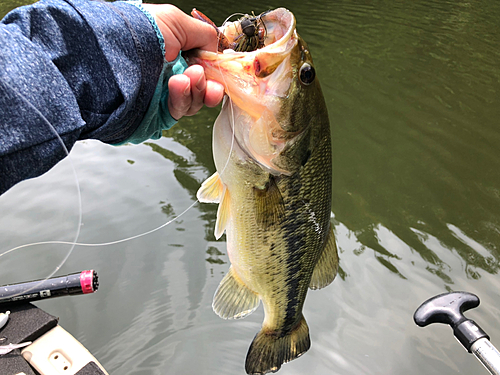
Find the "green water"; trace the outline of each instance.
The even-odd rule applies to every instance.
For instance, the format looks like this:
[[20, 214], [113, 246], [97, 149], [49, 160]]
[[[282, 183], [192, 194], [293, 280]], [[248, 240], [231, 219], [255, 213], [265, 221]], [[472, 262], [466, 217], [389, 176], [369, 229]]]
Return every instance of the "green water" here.
[[[500, 283], [498, 275], [500, 255], [500, 41], [500, 3], [496, 1], [368, 1], [290, 2], [256, 1], [249, 7], [241, 3], [208, 1], [175, 3], [187, 12], [194, 6], [220, 24], [231, 12], [259, 12], [284, 5], [296, 14], [298, 31], [309, 44], [328, 107], [332, 132], [334, 169], [332, 215], [340, 251], [341, 274], [328, 289], [308, 293], [304, 313], [310, 327], [312, 347], [303, 357], [283, 366], [279, 374], [487, 374], [481, 365], [461, 348], [447, 326], [416, 327], [412, 320], [413, 311], [428, 297], [450, 290], [467, 290], [480, 296], [482, 305], [466, 314], [490, 334], [493, 343], [500, 347]], [[60, 318], [61, 325], [80, 339], [112, 374], [244, 374], [244, 359], [249, 345], [263, 320], [262, 309], [240, 321], [223, 321], [211, 311], [211, 297], [229, 265], [224, 243], [213, 238], [216, 206], [198, 204], [181, 217], [154, 234], [120, 244], [101, 247], [76, 247], [58, 275], [94, 267], [101, 276], [101, 287], [96, 295], [57, 299], [37, 304]], [[160, 140], [137, 146], [112, 147], [93, 141], [79, 142], [71, 153], [82, 191], [83, 221], [79, 242], [92, 243], [109, 242], [148, 231], [176, 217], [194, 202], [199, 184], [215, 170], [211, 157], [211, 128], [219, 109], [205, 109], [194, 117], [184, 119]], [[71, 167], [68, 158], [41, 178], [21, 183], [0, 198], [0, 252], [25, 243], [48, 240], [74, 240], [78, 222], [78, 201]], [[70, 246], [43, 245], [0, 256], [0, 284], [46, 276], [64, 257]], [[9, 1], [0, 3], [1, 15], [22, 2]]]

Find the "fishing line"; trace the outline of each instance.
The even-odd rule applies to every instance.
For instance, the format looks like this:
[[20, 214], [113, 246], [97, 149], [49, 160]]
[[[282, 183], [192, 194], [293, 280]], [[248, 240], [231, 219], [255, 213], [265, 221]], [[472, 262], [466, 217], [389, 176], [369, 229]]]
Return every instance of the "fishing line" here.
[[231, 18], [234, 16], [245, 16], [245, 14], [241, 13], [237, 13], [239, 12], [235, 13], [234, 13], [227, 17], [223, 23], [222, 26], [224, 26], [229, 20]]
[[85, 246], [89, 247], [96, 246], [107, 246], [125, 242], [131, 240], [148, 235], [165, 227], [182, 216], [196, 204], [198, 200], [194, 202], [181, 213], [174, 218], [158, 227], [140, 234], [123, 239], [104, 243], [78, 243], [77, 240], [79, 236], [82, 222], [82, 203], [80, 186], [77, 177], [76, 170], [72, 161], [69, 153], [64, 143], [52, 124], [41, 114], [39, 110], [30, 103], [12, 87], [8, 85], [11, 90], [17, 94], [26, 103], [37, 112], [55, 135], [62, 145], [71, 164], [77, 187], [79, 208], [78, 223], [77, 233], [74, 242], [64, 241], [43, 241], [21, 245], [8, 250], [0, 254], [0, 258], [19, 249], [41, 245], [54, 244], [62, 244], [71, 245], [70, 249], [64, 258], [56, 268], [43, 280], [41, 282], [50, 278], [63, 266], [71, 254], [75, 246]]
[[[82, 243], [62, 241], [46, 241], [22, 245], [9, 250], [1, 254], [0, 253], [0, 257], [17, 250], [23, 248], [39, 245], [54, 244], [69, 244], [77, 246], [92, 247], [108, 246], [121, 243], [135, 239], [144, 236], [148, 235], [163, 228], [179, 218], [183, 215], [195, 205], [199, 201], [197, 200], [194, 202], [180, 214], [174, 218], [167, 222], [156, 228], [140, 234], [132, 236], [127, 238], [109, 242], [103, 243]], [[50, 275], [46, 278], [50, 278], [55, 272]], [[60, 267], [55, 270], [57, 271]], [[66, 256], [65, 260], [68, 258]]]
[[[180, 214], [174, 218], [158, 227], [140, 234], [119, 240], [102, 243], [78, 243], [77, 240], [80, 234], [80, 230], [82, 225], [82, 205], [81, 192], [76, 170], [70, 156], [69, 152], [61, 138], [54, 127], [38, 109], [12, 87], [5, 82], [6, 85], [40, 116], [61, 144], [69, 160], [75, 179], [78, 196], [78, 206], [79, 208], [77, 233], [73, 242], [65, 241], [45, 241], [21, 245], [8, 250], [0, 254], [0, 258], [8, 254], [21, 249], [35, 246], [52, 244], [67, 245], [71, 245], [70, 249], [64, 258], [60, 263], [42, 282], [52, 277], [65, 263], [74, 250], [75, 246], [94, 247], [100, 247], [118, 244], [145, 236], [157, 231], [167, 226], [182, 216], [194, 206], [198, 202], [198, 198]], [[219, 174], [221, 175], [225, 170], [229, 163], [231, 154], [234, 148], [235, 132], [235, 123], [233, 102], [229, 93], [229, 88], [221, 70], [220, 61], [218, 61], [218, 66], [219, 72], [226, 88], [226, 95], [228, 96], [231, 113], [230, 121], [232, 130], [232, 137], [230, 150], [225, 164], [222, 170]], [[237, 14], [237, 12], [226, 19], [223, 24], [224, 26], [229, 18]]]
[[[79, 236], [82, 223], [82, 205], [81, 192], [76, 170], [73, 163], [68, 150], [65, 144], [54, 127], [41, 112], [20, 93], [6, 81], [2, 83], [4, 84], [16, 95], [26, 104], [41, 118], [44, 123], [46, 123], [51, 131], [56, 137], [61, 144], [63, 149], [67, 156], [75, 179], [78, 201], [78, 223], [75, 238], [73, 242], [68, 242], [71, 246], [69, 250], [66, 255], [57, 267], [43, 280], [41, 282], [46, 280], [52, 277], [64, 264], [71, 254], [75, 246], [75, 244]], [[0, 257], [12, 251], [14, 250], [10, 250], [1, 254], [0, 253]]]
[[[226, 162], [224, 166], [218, 176], [222, 175], [229, 163], [232, 152], [234, 147], [235, 135], [235, 122], [233, 102], [229, 93], [229, 87], [225, 79], [220, 66], [220, 61], [218, 59], [217, 64], [219, 71], [221, 77], [227, 90], [226, 94], [228, 97], [231, 114], [230, 122], [231, 124], [232, 134], [231, 145]], [[228, 21], [232, 16], [237, 15], [242, 13], [235, 13], [228, 17], [221, 26], [225, 26]], [[218, 38], [219, 40], [219, 35]]]

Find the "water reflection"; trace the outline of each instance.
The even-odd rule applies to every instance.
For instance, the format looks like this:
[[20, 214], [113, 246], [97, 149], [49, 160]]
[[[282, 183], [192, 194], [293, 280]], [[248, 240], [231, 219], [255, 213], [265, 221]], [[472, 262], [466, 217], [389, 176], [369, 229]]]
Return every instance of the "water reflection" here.
[[[495, 193], [500, 182], [498, 174], [490, 173], [500, 167], [497, 145], [499, 135], [494, 120], [499, 117], [498, 94], [500, 88], [498, 66], [494, 64], [500, 49], [488, 36], [498, 25], [490, 25], [491, 12], [499, 11], [496, 2], [483, 2], [484, 9], [471, 8], [467, 3], [425, 2], [407, 3], [381, 2], [376, 5], [359, 2], [336, 2], [314, 14], [325, 23], [312, 23], [314, 17], [304, 20], [311, 27], [301, 31], [303, 35], [310, 32], [315, 47], [331, 46], [325, 54], [314, 54], [315, 60], [325, 65], [322, 78], [328, 87], [325, 96], [330, 96], [329, 109], [333, 120], [334, 154], [334, 201], [332, 208], [338, 219], [356, 233], [360, 242], [375, 252], [377, 257], [388, 270], [404, 277], [396, 265], [400, 257], [394, 255], [393, 243], [381, 243], [381, 228], [385, 228], [418, 253], [429, 263], [429, 272], [438, 272], [449, 283], [454, 274], [443, 264], [441, 251], [457, 251], [468, 265], [464, 270], [469, 277], [479, 276], [473, 269], [496, 273], [499, 254], [494, 244], [500, 240], [499, 232], [490, 229], [498, 226], [499, 200]], [[473, 249], [459, 242], [448, 226], [450, 222], [490, 250], [491, 259], [487, 262], [479, 257], [468, 258]], [[412, 227], [435, 237], [443, 243], [438, 253], [426, 247], [415, 234]], [[319, 39], [319, 32], [328, 25], [333, 30], [326, 38]]]
[[[448, 224], [451, 233], [447, 235], [456, 241], [449, 241], [454, 245], [449, 245], [431, 234], [415, 228], [410, 228], [414, 235], [412, 241], [406, 237], [404, 241], [388, 228], [378, 224], [366, 232], [354, 232], [347, 229], [347, 233], [338, 233], [341, 238], [347, 237], [349, 240], [343, 249], [348, 249], [358, 256], [368, 250], [373, 251], [377, 260], [390, 271], [406, 280], [406, 276], [397, 268], [400, 261], [408, 262], [408, 254], [417, 253], [427, 263], [426, 270], [442, 279], [445, 284], [451, 284], [455, 283], [451, 277], [458, 272], [463, 271], [468, 278], [477, 279], [481, 277], [480, 269], [492, 274], [498, 273], [499, 263], [494, 253], [467, 235], [454, 225]], [[451, 252], [462, 260], [462, 265], [458, 267], [442, 260], [444, 252]], [[341, 223], [335, 220], [334, 224], [338, 227]], [[390, 254], [387, 249], [392, 250]], [[449, 285], [444, 286], [449, 289]], [[415, 265], [412, 260], [411, 264]]]
[[205, 260], [211, 264], [225, 264], [228, 262], [224, 260], [219, 257], [227, 254], [221, 252], [217, 247], [211, 246], [210, 246], [206, 252], [209, 256], [209, 257]]
[[[188, 123], [187, 127], [183, 129], [180, 125], [176, 131], [169, 132], [165, 132], [165, 137], [173, 139], [180, 144], [184, 145], [192, 152], [193, 160], [188, 160], [172, 151], [163, 147], [156, 143], [146, 142], [144, 144], [150, 147], [152, 151], [157, 153], [174, 163], [175, 167], [173, 172], [176, 179], [191, 195], [194, 201], [196, 198], [196, 193], [206, 175], [206, 171], [215, 168], [211, 157], [204, 157], [203, 152], [196, 154], [195, 151], [200, 151], [207, 148], [206, 143], [207, 138], [210, 139], [210, 134], [207, 133], [203, 138], [206, 142], [199, 142], [194, 140], [191, 136], [191, 132], [197, 132], [200, 127], [189, 123], [189, 120], [183, 120], [184, 123]], [[213, 204], [203, 204], [198, 207], [206, 220], [206, 227], [205, 231], [207, 240], [216, 240], [213, 234], [213, 230], [215, 223], [215, 213], [218, 207]], [[201, 127], [204, 128], [209, 128], [209, 124], [213, 123], [215, 119], [209, 115], [208, 122]], [[164, 204], [161, 208], [164, 213], [172, 212], [171, 207]], [[202, 176], [201, 180], [197, 179]]]

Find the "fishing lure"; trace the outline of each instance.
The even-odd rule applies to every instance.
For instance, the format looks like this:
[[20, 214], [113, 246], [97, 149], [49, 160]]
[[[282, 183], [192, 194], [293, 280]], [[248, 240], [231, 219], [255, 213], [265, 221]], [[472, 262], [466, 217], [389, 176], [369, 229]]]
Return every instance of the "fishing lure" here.
[[191, 15], [195, 18], [208, 24], [212, 26], [216, 31], [218, 39], [218, 52], [222, 52], [226, 49], [230, 49], [230, 43], [223, 33], [222, 33], [212, 20], [209, 19], [206, 15], [199, 11], [195, 8], [193, 8], [191, 12]]
[[262, 16], [269, 12], [265, 12], [256, 17], [252, 12], [252, 16], [245, 14], [240, 20], [239, 19], [242, 33], [234, 40], [232, 49], [238, 52], [251, 52], [264, 47], [264, 43], [267, 32], [265, 25], [262, 19]]
[[232, 42], [227, 38], [221, 30], [217, 27], [213, 21], [201, 12], [194, 8], [190, 14], [195, 18], [211, 25], [216, 30], [219, 42], [218, 43], [218, 51], [222, 52], [228, 48], [237, 52], [251, 52], [264, 47], [267, 30], [262, 17], [270, 12], [268, 11], [264, 12], [257, 16], [252, 11], [252, 15], [245, 14], [238, 20], [241, 30]]

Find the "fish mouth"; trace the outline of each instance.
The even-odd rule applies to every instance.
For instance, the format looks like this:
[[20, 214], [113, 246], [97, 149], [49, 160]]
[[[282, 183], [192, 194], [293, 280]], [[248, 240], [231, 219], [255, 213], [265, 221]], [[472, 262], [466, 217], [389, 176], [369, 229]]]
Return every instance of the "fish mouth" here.
[[207, 60], [207, 61], [236, 59], [254, 52], [271, 52], [278, 53], [279, 49], [286, 50], [286, 44], [291, 38], [295, 30], [296, 22], [293, 13], [285, 8], [280, 8], [265, 12], [255, 18], [261, 22], [265, 31], [263, 37], [263, 45], [254, 51], [246, 52], [237, 52], [231, 49], [231, 45], [242, 35], [242, 19], [232, 22], [226, 22], [218, 29], [226, 38], [229, 45], [221, 52], [214, 52], [202, 50], [193, 50], [185, 52], [184, 56], [188, 60]]
[[[262, 45], [254, 49], [260, 52], [270, 52], [277, 53], [281, 50], [284, 51], [288, 42], [291, 38], [294, 32], [296, 24], [294, 15], [288, 10], [284, 8], [277, 9], [265, 12], [254, 18], [263, 26]], [[233, 22], [228, 22], [221, 26], [220, 30], [226, 37], [230, 45], [235, 43], [237, 39], [242, 37], [242, 22], [244, 22], [244, 18]], [[231, 53], [231, 51], [223, 51], [223, 54]], [[241, 53], [255, 52], [256, 51], [238, 52]]]
[[[263, 47], [249, 52], [237, 52], [232, 49], [228, 48], [221, 52], [216, 52], [201, 50], [193, 50], [185, 52], [183, 56], [189, 65], [199, 64], [204, 67], [207, 78], [221, 83], [234, 101], [238, 97], [244, 97], [244, 101], [248, 101], [248, 95], [259, 96], [265, 93], [274, 95], [285, 96], [284, 92], [278, 93], [274, 90], [269, 91], [269, 85], [263, 86], [262, 79], [267, 78], [275, 72], [278, 67], [290, 54], [292, 49], [297, 43], [297, 35], [295, 29], [296, 22], [293, 13], [283, 7], [264, 13], [257, 17], [265, 30], [263, 38]], [[234, 44], [237, 39], [242, 37], [241, 19], [233, 22], [228, 22], [219, 28], [220, 32], [224, 34], [229, 44]]]
[[[290, 172], [276, 166], [273, 161], [285, 147], [286, 136], [277, 119], [282, 103], [281, 99], [286, 99], [292, 86], [293, 72], [291, 57], [293, 49], [297, 46], [299, 38], [295, 30], [296, 22], [293, 13], [283, 7], [264, 13], [257, 17], [262, 24], [265, 31], [263, 38], [263, 46], [252, 51], [242, 52], [226, 49], [221, 52], [198, 50], [189, 51], [183, 55], [189, 65], [198, 64], [204, 67], [206, 77], [222, 84], [233, 105], [237, 108], [247, 126], [236, 126], [235, 131], [236, 139], [243, 150], [271, 173], [276, 175], [285, 174], [289, 176]], [[230, 22], [219, 28], [230, 44], [235, 42], [242, 34], [241, 20]]]

